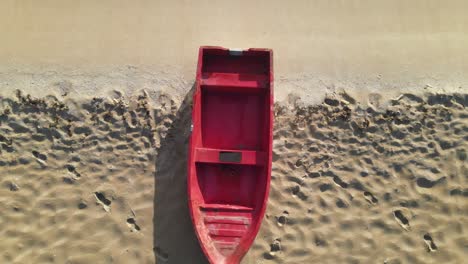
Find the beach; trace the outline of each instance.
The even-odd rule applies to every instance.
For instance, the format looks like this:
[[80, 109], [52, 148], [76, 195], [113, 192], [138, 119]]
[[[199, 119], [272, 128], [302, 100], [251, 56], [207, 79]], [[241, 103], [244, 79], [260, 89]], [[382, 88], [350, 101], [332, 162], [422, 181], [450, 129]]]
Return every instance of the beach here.
[[203, 264], [207, 262], [197, 240], [189, 213], [187, 193], [187, 151], [199, 48], [205, 45], [239, 49], [265, 48], [273, 50], [274, 119], [271, 185], [266, 213], [257, 237], [241, 264], [378, 263], [464, 263], [468, 255], [468, 186], [467, 182], [468, 120], [468, 30], [467, 1], [406, 0], [298, 1], [176, 1], [6, 0], [0, 2], [0, 206], [0, 263], [28, 264], [33, 263], [114, 263]]
[[[367, 105], [359, 103], [348, 93], [331, 94], [320, 104], [307, 106], [296, 96], [290, 95], [288, 101], [275, 104], [275, 122], [272, 179], [268, 208], [259, 233], [243, 263], [438, 263], [442, 261], [461, 263], [466, 255], [467, 242], [465, 232], [467, 220], [466, 156], [468, 129], [467, 94], [403, 94], [386, 102], [373, 95]], [[186, 159], [191, 108], [191, 94], [181, 101], [163, 93], [152, 98], [144, 91], [134, 98], [122, 98], [116, 90], [113, 97], [81, 101], [73, 99], [60, 100], [51, 96], [36, 98], [18, 91], [15, 97], [2, 97], [0, 108], [1, 176], [0, 202], [2, 209], [2, 263], [188, 263], [206, 263], [193, 231], [189, 216], [186, 188]]]

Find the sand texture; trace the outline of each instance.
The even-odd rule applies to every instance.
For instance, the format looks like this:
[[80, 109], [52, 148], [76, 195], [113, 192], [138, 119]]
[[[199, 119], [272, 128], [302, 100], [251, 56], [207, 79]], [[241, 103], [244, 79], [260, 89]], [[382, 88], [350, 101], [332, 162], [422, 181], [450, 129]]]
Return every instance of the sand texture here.
[[[319, 105], [305, 105], [295, 95], [275, 106], [274, 150], [271, 189], [267, 213], [254, 244], [242, 264], [295, 263], [462, 263], [468, 256], [468, 171], [467, 167], [468, 127], [468, 94], [403, 94], [389, 101], [376, 93], [368, 95], [368, 102], [360, 103], [344, 92], [330, 95]], [[186, 158], [190, 119], [191, 94], [180, 100], [162, 93], [149, 95], [143, 92], [130, 98], [123, 98], [119, 92], [108, 98], [76, 99], [47, 96], [36, 98], [20, 92], [14, 97], [0, 97], [0, 263], [206, 263], [194, 234], [188, 212], [186, 189]]]
[[[274, 91], [277, 99], [292, 93], [300, 94], [303, 101], [320, 103], [325, 93], [338, 89], [384, 93], [406, 91], [414, 93], [430, 86], [445, 93], [460, 92], [465, 93], [468, 89], [468, 0], [347, 0], [294, 0], [287, 3], [283, 0], [190, 1], [184, 0], [163, 1], [159, 0], [79, 0], [49, 0], [45, 1], [23, 0], [1, 0], [0, 5], [0, 88], [12, 90], [20, 88], [34, 96], [43, 96], [39, 91], [72, 87], [81, 95], [85, 93], [104, 94], [106, 90], [136, 89], [166, 86], [172, 89], [180, 78], [188, 83], [184, 92], [188, 90], [195, 75], [198, 47], [202, 45], [222, 46], [228, 48], [270, 48], [274, 50], [275, 83], [282, 88]], [[55, 89], [48, 79], [60, 82]]]

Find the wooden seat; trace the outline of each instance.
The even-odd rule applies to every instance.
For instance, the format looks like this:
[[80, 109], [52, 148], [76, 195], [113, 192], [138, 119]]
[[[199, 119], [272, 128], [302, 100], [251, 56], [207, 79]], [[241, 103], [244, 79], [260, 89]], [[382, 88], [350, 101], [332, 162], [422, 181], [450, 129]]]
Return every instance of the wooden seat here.
[[222, 204], [204, 204], [199, 206], [205, 211], [211, 210], [226, 211], [252, 211], [253, 209], [253, 208], [245, 206], [238, 205]]
[[195, 155], [195, 162], [211, 163], [232, 164], [251, 165], [255, 165], [260, 166], [265, 164], [266, 160], [266, 153], [264, 152], [248, 150], [226, 150], [222, 149], [202, 148], [196, 148]]
[[201, 85], [204, 86], [228, 87], [246, 88], [255, 89], [264, 89], [268, 87], [269, 82], [268, 75], [250, 74], [228, 73], [213, 72], [211, 73], [204, 73], [201, 80]]

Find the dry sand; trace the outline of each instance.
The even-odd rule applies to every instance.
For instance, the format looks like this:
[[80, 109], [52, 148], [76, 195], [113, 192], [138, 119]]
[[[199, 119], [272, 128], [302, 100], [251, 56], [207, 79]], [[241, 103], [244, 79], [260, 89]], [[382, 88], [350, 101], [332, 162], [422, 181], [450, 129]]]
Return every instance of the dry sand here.
[[[349, 94], [331, 94], [321, 104], [313, 106], [304, 104], [295, 95], [275, 107], [274, 158], [271, 189], [268, 209], [259, 234], [243, 263], [462, 263], [468, 255], [468, 187], [467, 182], [468, 94], [404, 94], [392, 100], [384, 100], [380, 94], [370, 94], [367, 104], [357, 102]], [[37, 98], [18, 92], [16, 97], [5, 96], [0, 99], [0, 238], [0, 263], [205, 263], [189, 219], [186, 192], [186, 154], [191, 98], [190, 93], [182, 100], [162, 93], [149, 96], [144, 92], [125, 100], [118, 91], [112, 97], [81, 100], [49, 96]]]

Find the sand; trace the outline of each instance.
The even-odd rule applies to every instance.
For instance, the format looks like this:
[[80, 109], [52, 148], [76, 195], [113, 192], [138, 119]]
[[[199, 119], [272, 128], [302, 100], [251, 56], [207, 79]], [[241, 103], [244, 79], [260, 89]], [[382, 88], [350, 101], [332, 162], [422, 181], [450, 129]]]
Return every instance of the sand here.
[[179, 95], [184, 95], [189, 89], [195, 75], [198, 47], [202, 45], [217, 45], [229, 48], [270, 48], [274, 50], [276, 86], [276, 98], [283, 101], [289, 93], [298, 93], [305, 102], [320, 103], [325, 93], [340, 89], [381, 93], [387, 99], [387, 93], [415, 92], [431, 86], [441, 92], [465, 92], [468, 88], [468, 17], [466, 13], [468, 2], [464, 0], [355, 0], [351, 1], [301, 0], [290, 1], [286, 4], [281, 0], [193, 1], [129, 0], [49, 0], [45, 1], [23, 0], [2, 0], [0, 4], [0, 88], [8, 90], [22, 89], [35, 96], [40, 96], [45, 86], [48, 91], [69, 87], [77, 90], [79, 95], [102, 96], [115, 89], [127, 91], [165, 86], [170, 89], [185, 80], [188, 84]]
[[[468, 122], [468, 94], [404, 94], [389, 100], [376, 93], [368, 96], [368, 102], [360, 102], [343, 92], [330, 94], [318, 105], [304, 104], [298, 96], [290, 95], [289, 100], [275, 104], [274, 157], [270, 197], [266, 216], [254, 244], [242, 263], [462, 263], [467, 256], [468, 203], [467, 168]], [[0, 235], [1, 263], [206, 263], [194, 234], [188, 214], [186, 187], [186, 154], [189, 129], [191, 94], [179, 98], [163, 93], [147, 95], [143, 90], [126, 99], [117, 90], [111, 96], [86, 100], [65, 96], [59, 100], [55, 96], [34, 97], [18, 91], [16, 96], [3, 96], [0, 100]]]
[[67, 0], [29, 1], [5, 0], [0, 2], [0, 217], [0, 263], [205, 263], [189, 219], [186, 192], [186, 156], [191, 94], [199, 45], [218, 45], [230, 48], [270, 48], [274, 50], [276, 116], [272, 185], [267, 213], [258, 236], [242, 264], [295, 263], [463, 263], [468, 256], [467, 152], [468, 32], [467, 0], [404, 0], [310, 1], [233, 1], [115, 1]]
[[293, 96], [289, 104], [276, 106], [276, 126], [274, 136], [273, 178], [267, 215], [255, 244], [244, 263], [462, 263], [467, 254], [467, 213], [466, 154], [468, 134], [466, 105], [468, 97], [464, 95], [429, 95], [423, 98], [412, 94], [404, 94], [389, 102], [387, 107], [381, 108], [382, 99], [376, 93], [369, 98], [369, 108], [354, 104], [354, 99], [344, 94], [333, 98], [327, 98], [322, 105], [305, 107]]

